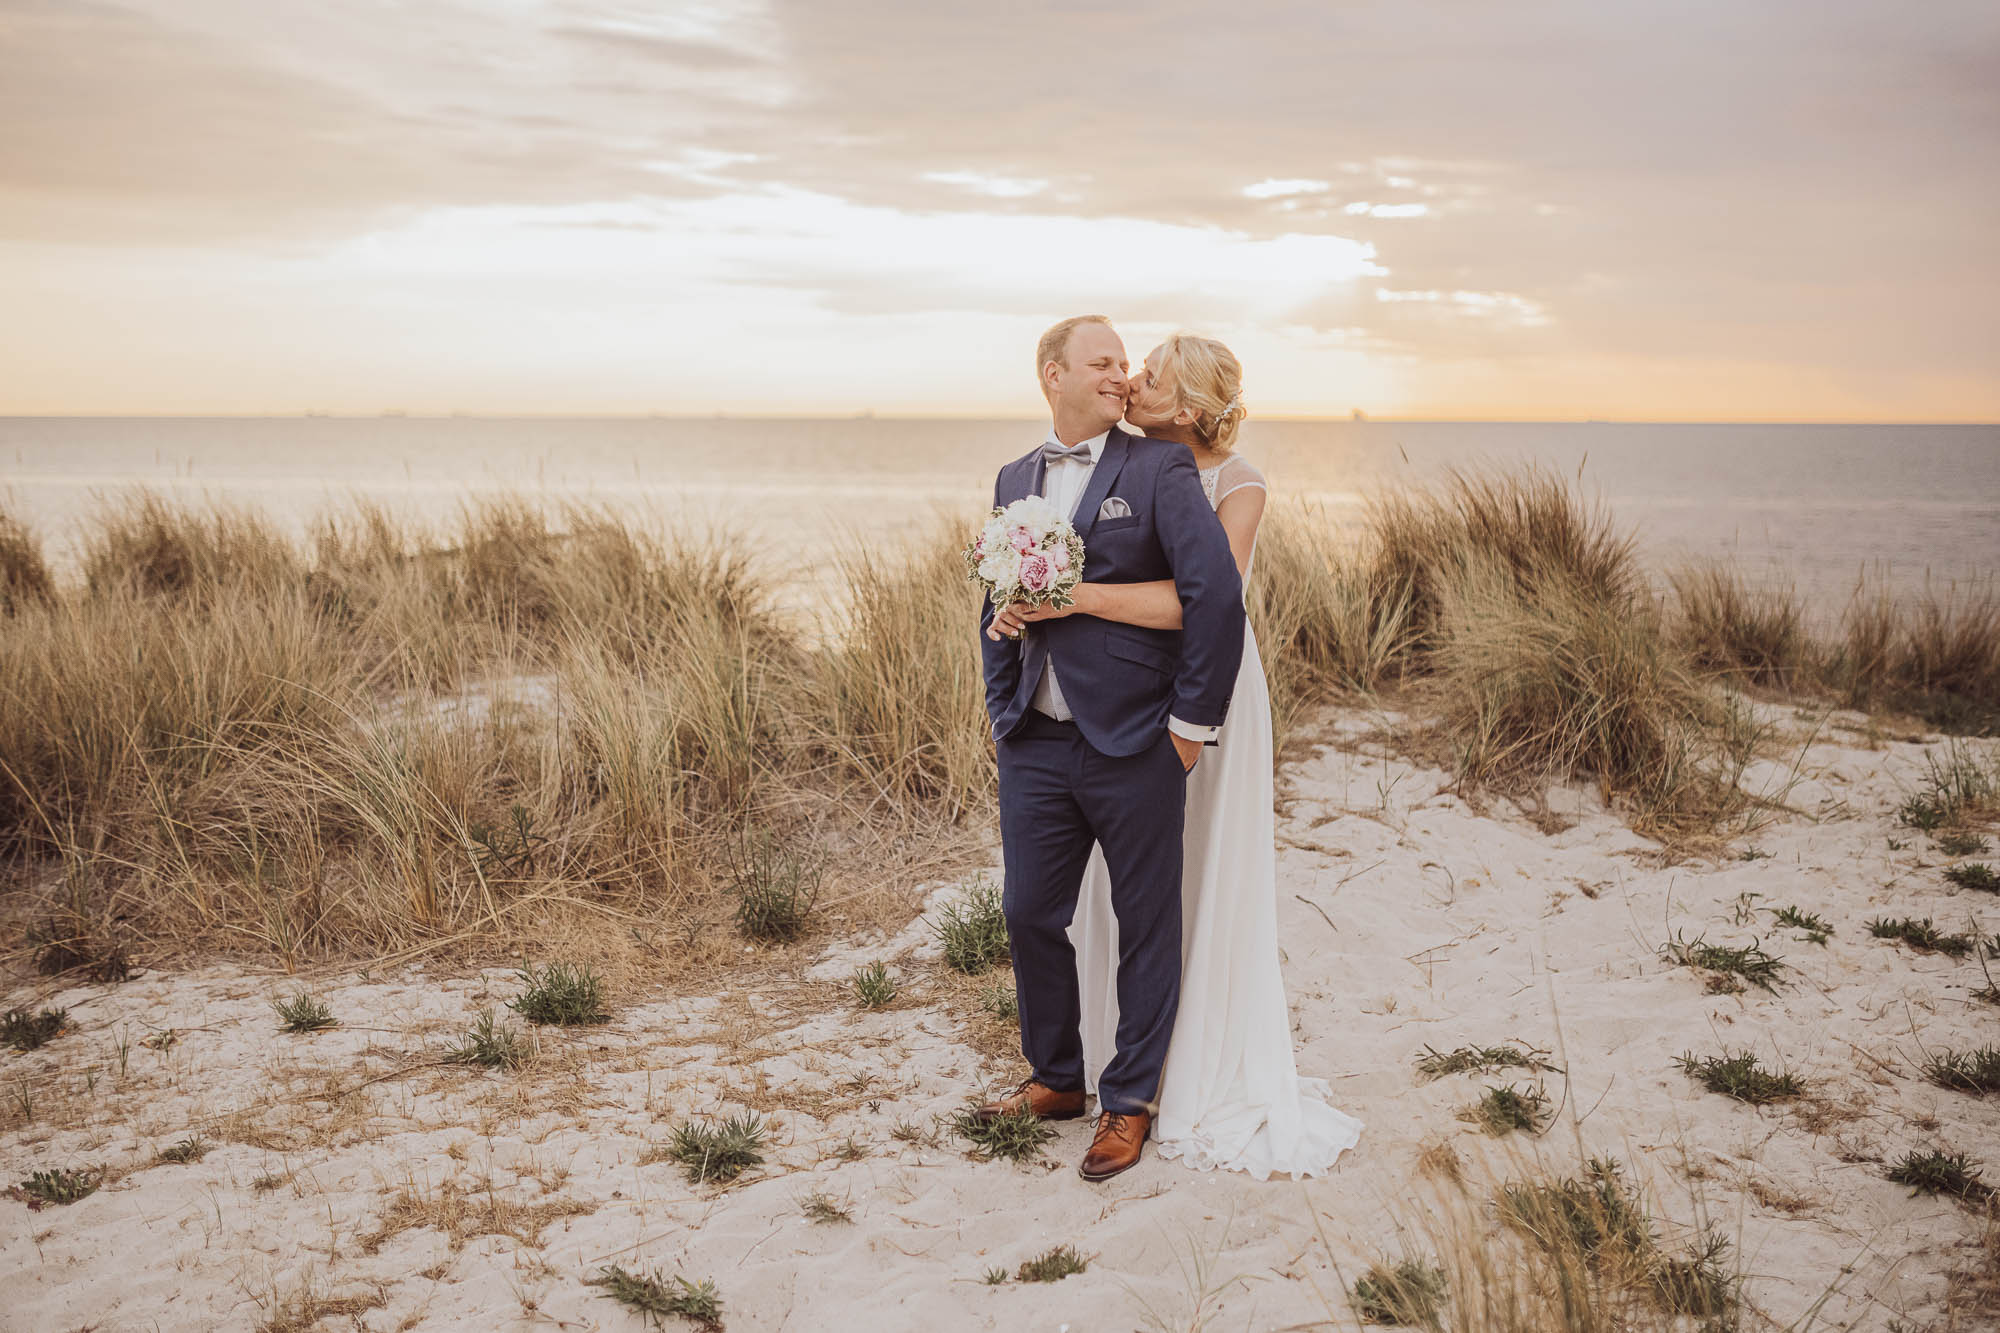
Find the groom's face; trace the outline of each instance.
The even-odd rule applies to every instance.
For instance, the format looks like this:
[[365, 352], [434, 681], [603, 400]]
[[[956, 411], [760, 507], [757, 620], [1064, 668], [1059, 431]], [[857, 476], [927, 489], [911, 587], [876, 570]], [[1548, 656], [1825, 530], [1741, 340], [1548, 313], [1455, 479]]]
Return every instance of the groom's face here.
[[1109, 326], [1095, 322], [1081, 324], [1072, 330], [1062, 363], [1052, 363], [1052, 369], [1046, 373], [1052, 404], [1059, 418], [1065, 417], [1079, 423], [1096, 423], [1096, 433], [1115, 425], [1124, 414], [1128, 388], [1126, 354], [1121, 340]]

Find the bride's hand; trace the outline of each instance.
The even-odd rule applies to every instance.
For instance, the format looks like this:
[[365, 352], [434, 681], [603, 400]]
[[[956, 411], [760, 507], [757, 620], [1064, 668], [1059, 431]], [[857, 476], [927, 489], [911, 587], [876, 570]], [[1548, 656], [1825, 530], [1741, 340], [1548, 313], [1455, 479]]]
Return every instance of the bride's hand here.
[[1081, 612], [1087, 613], [1086, 604], [1091, 584], [1080, 584], [1071, 592], [1074, 600], [1069, 606], [1061, 608], [1020, 603], [1011, 603], [996, 613], [987, 631], [987, 636], [994, 641], [1018, 638], [1027, 624], [1062, 618]]

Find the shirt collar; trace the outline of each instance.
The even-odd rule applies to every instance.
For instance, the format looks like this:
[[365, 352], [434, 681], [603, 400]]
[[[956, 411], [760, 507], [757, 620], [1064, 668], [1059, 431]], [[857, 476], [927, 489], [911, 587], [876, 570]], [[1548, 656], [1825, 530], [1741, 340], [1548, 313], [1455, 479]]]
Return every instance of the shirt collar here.
[[[1094, 465], [1101, 457], [1110, 432], [1108, 427], [1104, 433], [1082, 442], [1082, 447], [1087, 451], [1088, 461]], [[1053, 425], [1048, 432], [1046, 442], [1055, 444], [1059, 447], [1068, 447], [1062, 445]]]

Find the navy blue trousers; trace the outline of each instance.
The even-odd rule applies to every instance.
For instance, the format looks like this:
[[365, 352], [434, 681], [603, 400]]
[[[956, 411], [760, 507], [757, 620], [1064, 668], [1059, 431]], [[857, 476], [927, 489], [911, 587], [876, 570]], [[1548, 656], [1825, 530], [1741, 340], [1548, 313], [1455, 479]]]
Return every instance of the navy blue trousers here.
[[1059, 1091], [1085, 1087], [1075, 953], [1068, 936], [1093, 841], [1103, 846], [1119, 933], [1117, 1052], [1099, 1077], [1099, 1109], [1118, 1113], [1153, 1112], [1178, 1003], [1182, 958], [1182, 871], [1186, 773], [1164, 728], [1156, 745], [1131, 757], [1109, 757], [1090, 746], [1076, 727], [1031, 710], [1013, 735], [997, 743], [1004, 872], [1003, 906], [1009, 930], [1024, 1054], [1039, 1082]]

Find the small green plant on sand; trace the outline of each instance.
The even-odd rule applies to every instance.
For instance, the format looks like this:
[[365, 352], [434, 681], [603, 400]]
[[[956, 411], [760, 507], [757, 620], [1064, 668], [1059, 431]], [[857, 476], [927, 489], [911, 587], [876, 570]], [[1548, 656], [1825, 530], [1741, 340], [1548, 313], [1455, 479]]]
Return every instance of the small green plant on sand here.
[[1928, 1080], [1941, 1087], [1978, 1094], [2000, 1091], [2000, 1050], [1990, 1046], [1963, 1052], [1945, 1050], [1927, 1052], [1921, 1067]]
[[567, 1026], [599, 1024], [610, 1021], [602, 978], [589, 966], [557, 961], [540, 968], [525, 967], [517, 972], [524, 984], [523, 993], [506, 1003], [529, 1021], [539, 1024]]
[[1017, 1025], [1019, 1020], [1018, 1001], [1015, 989], [1011, 982], [999, 982], [983, 988], [979, 996], [979, 1005], [984, 1012], [997, 1021], [1010, 1025]]
[[446, 1044], [445, 1059], [452, 1062], [498, 1069], [515, 1069], [526, 1063], [532, 1054], [529, 1042], [516, 1029], [498, 1027], [492, 1009], [483, 1010], [462, 1041]]
[[1937, 845], [1940, 852], [1949, 857], [1960, 857], [1981, 854], [1989, 850], [1988, 840], [1982, 836], [1962, 831], [1942, 834], [1937, 839]]
[[1802, 941], [1824, 946], [1834, 932], [1830, 924], [1815, 913], [1805, 911], [1795, 906], [1788, 906], [1778, 909], [1771, 909], [1776, 925], [1805, 931], [1805, 935], [1799, 937]]
[[804, 1196], [799, 1200], [802, 1214], [808, 1221], [816, 1225], [852, 1222], [851, 1211], [840, 1201], [823, 1191], [816, 1190]]
[[1391, 1266], [1379, 1263], [1372, 1266], [1354, 1283], [1352, 1301], [1355, 1311], [1365, 1322], [1390, 1325], [1438, 1327], [1437, 1317], [1447, 1296], [1447, 1276], [1436, 1264], [1423, 1260], [1406, 1258]]
[[632, 1273], [615, 1264], [604, 1268], [587, 1284], [603, 1288], [604, 1294], [662, 1327], [668, 1317], [686, 1319], [706, 1330], [722, 1330], [722, 1303], [714, 1283], [709, 1278], [697, 1283], [677, 1274], [669, 1280], [662, 1273], [643, 1275]]
[[1057, 1137], [1055, 1128], [1027, 1109], [986, 1118], [979, 1116], [974, 1108], [968, 1107], [955, 1114], [951, 1123], [955, 1133], [971, 1145], [971, 1153], [982, 1160], [1005, 1159], [1018, 1162], [1038, 1156], [1046, 1143]]
[[1008, 939], [1000, 889], [982, 876], [967, 891], [963, 900], [945, 905], [934, 928], [942, 943], [945, 961], [953, 969], [969, 975], [979, 975], [1009, 957]]
[[1545, 1093], [1538, 1087], [1516, 1088], [1512, 1084], [1502, 1087], [1489, 1086], [1480, 1100], [1459, 1112], [1459, 1118], [1477, 1125], [1487, 1134], [1497, 1136], [1516, 1130], [1538, 1132], [1547, 1124], [1552, 1112]]
[[819, 895], [825, 864], [817, 853], [794, 846], [769, 833], [748, 833], [736, 848], [730, 868], [729, 894], [736, 900], [736, 922], [743, 936], [766, 943], [786, 943], [802, 937], [809, 928], [812, 909]]
[[1752, 1104], [1762, 1104], [1801, 1096], [1805, 1088], [1790, 1072], [1773, 1073], [1762, 1068], [1755, 1053], [1747, 1051], [1732, 1053], [1725, 1051], [1722, 1056], [1695, 1057], [1690, 1052], [1678, 1057], [1676, 1062], [1684, 1073], [1699, 1082], [1710, 1091]]
[[1867, 923], [1871, 936], [1902, 942], [1921, 952], [1933, 952], [1952, 957], [1962, 957], [1971, 951], [1975, 942], [1970, 935], [1946, 933], [1938, 929], [1930, 918], [1906, 918], [1896, 919], [1878, 918]]
[[680, 1163], [690, 1183], [728, 1182], [734, 1180], [750, 1167], [761, 1164], [766, 1131], [763, 1121], [754, 1112], [728, 1118], [719, 1123], [686, 1121], [673, 1132], [670, 1148], [671, 1158]]
[[158, 1157], [161, 1162], [172, 1164], [188, 1164], [198, 1161], [210, 1151], [211, 1145], [207, 1140], [199, 1135], [193, 1135], [182, 1139], [159, 1152]]
[[294, 1034], [304, 1034], [336, 1026], [337, 1022], [328, 1006], [310, 993], [301, 990], [288, 997], [275, 1001], [273, 1006], [281, 1020], [281, 1031]]
[[1480, 1073], [1502, 1068], [1519, 1068], [1533, 1073], [1553, 1069], [1546, 1061], [1547, 1052], [1520, 1043], [1512, 1045], [1486, 1046], [1461, 1046], [1443, 1054], [1426, 1044], [1425, 1054], [1416, 1059], [1416, 1071], [1427, 1080], [1463, 1073]]
[[1731, 993], [1743, 990], [1746, 984], [1775, 994], [1787, 965], [1780, 958], [1767, 954], [1758, 943], [1735, 947], [1710, 944], [1700, 937], [1688, 942], [1678, 934], [1660, 947], [1659, 954], [1664, 960], [1706, 974], [1706, 986], [1711, 992]]
[[856, 970], [852, 981], [857, 999], [862, 1008], [879, 1009], [889, 1005], [898, 995], [898, 986], [885, 964], [878, 960]]
[[1068, 1276], [1085, 1272], [1089, 1263], [1072, 1246], [1062, 1245], [1051, 1249], [1021, 1264], [1015, 1274], [1017, 1281], [1048, 1283], [1059, 1281]]
[[1956, 886], [1972, 890], [2000, 894], [2000, 875], [1991, 867], [1982, 863], [1968, 863], [1947, 868], [1944, 872], [1944, 878]]
[[1983, 1202], [1994, 1194], [1993, 1188], [1982, 1181], [1975, 1162], [1966, 1154], [1933, 1149], [1926, 1151], [1911, 1150], [1885, 1172], [1886, 1179], [1910, 1186], [1913, 1194], [1924, 1193], [1949, 1195], [1975, 1202]]
[[65, 1205], [73, 1203], [95, 1192], [104, 1179], [102, 1171], [95, 1169], [69, 1168], [55, 1168], [50, 1170], [33, 1172], [11, 1192], [28, 1202], [30, 1207], [38, 1209], [47, 1205]]

